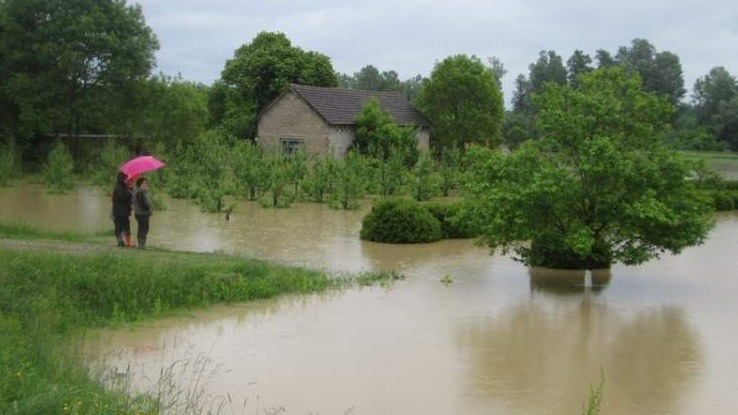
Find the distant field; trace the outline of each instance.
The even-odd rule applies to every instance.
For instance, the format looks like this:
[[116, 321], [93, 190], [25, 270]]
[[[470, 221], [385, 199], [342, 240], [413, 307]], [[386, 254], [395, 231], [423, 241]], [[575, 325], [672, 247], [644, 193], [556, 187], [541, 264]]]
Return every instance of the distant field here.
[[725, 178], [732, 179], [738, 179], [738, 153], [728, 152], [684, 152], [684, 154], [690, 157], [703, 158], [707, 160], [708, 166], [722, 174]]

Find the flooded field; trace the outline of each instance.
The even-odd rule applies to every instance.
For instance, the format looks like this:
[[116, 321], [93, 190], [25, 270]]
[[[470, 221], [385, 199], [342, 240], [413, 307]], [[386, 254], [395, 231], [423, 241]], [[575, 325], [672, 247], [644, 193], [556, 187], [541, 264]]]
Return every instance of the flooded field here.
[[[408, 278], [389, 287], [362, 288], [310, 296], [288, 297], [228, 307], [219, 306], [185, 317], [159, 321], [133, 328], [97, 333], [88, 339], [91, 359], [130, 379], [137, 390], [150, 391], [169, 383], [214, 407], [223, 404], [223, 413], [261, 413], [270, 410], [294, 414], [579, 414], [589, 389], [605, 377], [604, 414], [722, 414], [738, 412], [738, 358], [735, 353], [738, 341], [733, 321], [738, 312], [738, 255], [738, 214], [718, 214], [718, 222], [705, 245], [637, 267], [616, 266], [608, 272], [564, 273], [525, 267], [475, 246], [467, 240], [400, 246], [361, 242], [358, 237], [363, 212], [336, 211], [322, 205], [306, 204], [283, 210], [264, 209], [253, 203], [238, 204], [229, 222], [222, 215], [201, 213], [197, 207], [181, 200], [167, 200], [168, 209], [153, 216], [150, 245], [183, 250], [228, 252], [335, 271], [356, 271], [379, 268], [401, 270]], [[99, 230], [110, 228], [108, 196], [85, 186], [66, 196], [48, 196], [41, 187], [0, 188], [0, 220], [16, 220], [51, 229]]]

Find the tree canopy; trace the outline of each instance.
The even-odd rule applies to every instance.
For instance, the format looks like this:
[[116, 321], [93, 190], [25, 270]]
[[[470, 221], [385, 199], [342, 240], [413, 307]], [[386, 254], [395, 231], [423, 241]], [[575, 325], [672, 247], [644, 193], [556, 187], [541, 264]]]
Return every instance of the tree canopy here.
[[[293, 45], [284, 33], [261, 32], [249, 43], [243, 45], [236, 50], [233, 58], [227, 61], [221, 75], [222, 89], [217, 90], [221, 98], [231, 103], [222, 105], [230, 110], [222, 114], [223, 118], [214, 120], [214, 124], [240, 125], [240, 131], [231, 131], [239, 135], [253, 136], [255, 132], [255, 122], [257, 114], [270, 102], [276, 98], [290, 83], [314, 86], [329, 87], [338, 86], [338, 80], [329, 58], [323, 54], [311, 51], [305, 51]], [[239, 122], [232, 122], [237, 118], [243, 119]]]
[[503, 116], [503, 106], [502, 95], [495, 72], [483, 64], [477, 56], [455, 55], [436, 64], [429, 79], [424, 81], [422, 89], [417, 101], [419, 107], [433, 124], [433, 144], [437, 150], [462, 147], [466, 144], [473, 143], [496, 147], [501, 141], [501, 128]]
[[145, 23], [140, 5], [127, 6], [125, 0], [6, 0], [0, 3], [0, 32], [3, 38], [0, 47], [0, 105], [3, 109], [3, 124], [12, 136], [28, 137], [40, 133], [63, 133], [75, 135], [85, 132], [101, 132], [123, 122], [107, 103], [124, 98], [131, 93], [137, 82], [146, 79], [155, 63], [154, 53], [159, 47], [156, 37]]
[[418, 158], [418, 145], [415, 129], [408, 127], [399, 127], [393, 120], [391, 114], [381, 108], [377, 99], [373, 98], [367, 102], [356, 120], [355, 138], [351, 146], [361, 154], [385, 161], [397, 155], [405, 165], [410, 166], [414, 165]]
[[473, 207], [470, 216], [482, 234], [482, 241], [493, 249], [500, 248], [528, 265], [558, 268], [603, 268], [615, 263], [638, 264], [657, 257], [664, 252], [678, 253], [686, 247], [701, 243], [711, 228], [713, 208], [709, 199], [688, 177], [698, 167], [665, 146], [661, 139], [673, 109], [666, 99], [642, 91], [639, 78], [628, 76], [622, 68], [614, 67], [596, 70], [580, 77], [579, 88], [549, 82], [533, 100], [538, 110], [538, 127], [542, 139], [526, 142], [509, 156], [477, 148], [469, 150], [470, 174], [466, 190]]

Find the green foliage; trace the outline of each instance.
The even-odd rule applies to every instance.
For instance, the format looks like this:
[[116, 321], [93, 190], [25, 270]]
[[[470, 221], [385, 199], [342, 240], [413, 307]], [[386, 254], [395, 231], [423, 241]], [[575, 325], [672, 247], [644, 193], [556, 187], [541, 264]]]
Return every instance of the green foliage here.
[[73, 173], [74, 166], [74, 162], [70, 153], [67, 147], [61, 140], [57, 140], [53, 145], [48, 157], [47, 163], [44, 167], [44, 181], [48, 191], [51, 193], [64, 193], [74, 188], [76, 180]]
[[419, 152], [415, 129], [407, 127], [400, 127], [395, 124], [390, 113], [380, 107], [377, 98], [372, 98], [367, 102], [356, 120], [355, 138], [351, 145], [351, 149], [356, 149], [360, 154], [378, 159], [382, 161], [386, 161], [397, 156], [405, 166], [413, 166], [417, 160]]
[[317, 52], [305, 51], [292, 45], [284, 33], [261, 32], [248, 44], [243, 45], [235, 51], [233, 59], [228, 60], [222, 73], [222, 82], [215, 91], [217, 95], [210, 100], [220, 119], [215, 120], [217, 125], [227, 127], [231, 133], [243, 138], [243, 133], [249, 134], [245, 137], [252, 138], [255, 134], [255, 126], [256, 116], [267, 104], [273, 100], [291, 83], [315, 86], [337, 86], [338, 82], [329, 58]]
[[20, 171], [20, 165], [16, 149], [10, 144], [0, 144], [0, 187], [8, 186], [11, 180], [19, 175]]
[[232, 192], [232, 181], [229, 169], [229, 155], [228, 150], [232, 145], [232, 138], [217, 131], [207, 131], [201, 135], [193, 146], [180, 146], [175, 154], [176, 163], [170, 163], [163, 172], [168, 192], [172, 197], [193, 198], [204, 212], [220, 212], [225, 206], [224, 196]]
[[721, 191], [712, 191], [711, 194], [715, 209], [718, 211], [727, 211], [735, 209], [736, 205], [734, 204], [735, 194], [737, 192]]
[[[302, 177], [304, 176], [306, 168], [304, 162], [304, 156], [295, 155], [295, 156], [276, 153], [266, 155], [266, 191], [261, 200], [262, 206], [269, 207], [288, 208], [296, 198], [296, 190]], [[290, 187], [291, 183], [294, 187]]]
[[371, 212], [363, 219], [360, 234], [361, 239], [378, 242], [393, 243], [420, 243], [436, 241], [442, 239], [441, 225], [435, 217], [419, 203], [408, 199], [393, 198], [379, 200], [372, 208]]
[[426, 204], [423, 206], [440, 222], [443, 239], [466, 239], [478, 236], [477, 231], [472, 224], [474, 223], [466, 217], [468, 209], [464, 202], [440, 203], [435, 202]]
[[261, 148], [250, 141], [244, 140], [238, 140], [230, 151], [231, 169], [234, 179], [234, 196], [239, 199], [256, 200], [268, 189], [269, 175], [269, 166]]
[[641, 91], [638, 79], [625, 76], [621, 68], [600, 69], [581, 77], [579, 89], [549, 83], [535, 100], [542, 139], [527, 142], [508, 156], [478, 148], [468, 150], [470, 170], [466, 186], [475, 222], [484, 242], [493, 249], [500, 248], [505, 253], [513, 252], [517, 259], [529, 265], [574, 268], [606, 267], [615, 262], [638, 264], [657, 257], [665, 250], [676, 254], [686, 247], [702, 243], [713, 223], [710, 199], [695, 183], [687, 179], [699, 166], [664, 146], [660, 140], [670, 114], [670, 107], [666, 101]]
[[[132, 102], [125, 103], [130, 107], [123, 110], [130, 112], [130, 122], [113, 130], [122, 135], [135, 134], [147, 137], [142, 144], [147, 151], [158, 144], [163, 146], [157, 154], [161, 154], [161, 150], [169, 153], [174, 152], [179, 145], [193, 145], [198, 137], [204, 133], [208, 120], [208, 88], [204, 85], [186, 81], [179, 77], [173, 78], [163, 75], [159, 75], [141, 82], [131, 98]], [[138, 108], [130, 108], [133, 104]]]
[[402, 156], [395, 153], [385, 160], [374, 158], [367, 158], [366, 161], [369, 166], [371, 174], [370, 176], [372, 180], [369, 186], [373, 193], [383, 196], [400, 195], [404, 187], [410, 179], [410, 173], [404, 164]]
[[342, 162], [333, 156], [315, 159], [310, 166], [309, 171], [302, 184], [303, 190], [307, 195], [309, 201], [321, 203], [327, 200], [330, 194], [335, 192], [337, 185], [337, 173]]
[[601, 410], [604, 393], [605, 379], [603, 375], [599, 386], [595, 387], [590, 386], [587, 402], [583, 407], [582, 415], [595, 415], [599, 414]]
[[[37, 137], [39, 133], [64, 133], [74, 136], [84, 133], [98, 133], [106, 130], [116, 123], [123, 123], [129, 119], [117, 110], [123, 107], [122, 102], [129, 99], [137, 82], [146, 78], [154, 64], [154, 52], [158, 47], [158, 43], [150, 28], [145, 25], [141, 7], [137, 5], [128, 6], [125, 1], [113, 0], [7, 0], [0, 3], [3, 39], [0, 49], [0, 68], [0, 105], [4, 108], [1, 122], [10, 127], [13, 134]], [[29, 145], [38, 144], [34, 137]]]
[[425, 201], [430, 199], [436, 192], [437, 187], [436, 182], [436, 176], [433, 174], [434, 170], [435, 164], [429, 152], [423, 152], [417, 162], [413, 171], [412, 188], [412, 196], [417, 201]]
[[436, 164], [439, 190], [444, 197], [448, 197], [453, 189], [458, 187], [462, 165], [462, 150], [457, 148], [452, 148], [442, 152], [440, 162]]
[[467, 144], [474, 143], [489, 146], [497, 146], [501, 141], [501, 128], [504, 109], [501, 90], [494, 73], [475, 56], [455, 55], [436, 64], [429, 79], [424, 82], [422, 90], [417, 100], [418, 106], [434, 125], [434, 145], [437, 149], [460, 148]]
[[107, 139], [101, 151], [97, 154], [97, 159], [89, 168], [89, 173], [87, 174], [90, 179], [92, 184], [112, 190], [119, 167], [123, 163], [132, 157], [131, 152], [126, 148], [113, 139]]
[[335, 175], [336, 179], [334, 192], [330, 198], [330, 204], [333, 208], [348, 210], [354, 210], [359, 208], [361, 204], [361, 200], [367, 192], [367, 177], [369, 172], [368, 161], [362, 157], [355, 151], [349, 151], [344, 159], [337, 162], [335, 168]]
[[648, 40], [636, 38], [632, 40], [630, 47], [620, 47], [616, 55], [617, 63], [625, 67], [629, 74], [637, 74], [642, 80], [642, 87], [644, 91], [660, 96], [666, 97], [671, 104], [676, 106], [685, 93], [682, 69], [679, 59], [675, 54], [667, 51], [657, 52], [655, 47]]
[[398, 92], [402, 89], [402, 84], [399, 79], [396, 71], [392, 70], [380, 73], [378, 69], [372, 65], [367, 65], [358, 72], [354, 73], [351, 77], [344, 75], [340, 81], [342, 87], [354, 89], [373, 91], [391, 91]]

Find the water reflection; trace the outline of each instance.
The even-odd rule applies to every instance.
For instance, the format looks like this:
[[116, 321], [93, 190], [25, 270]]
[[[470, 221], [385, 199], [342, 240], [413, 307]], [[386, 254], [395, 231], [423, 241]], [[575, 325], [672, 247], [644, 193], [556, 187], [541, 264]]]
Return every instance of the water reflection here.
[[605, 289], [609, 284], [612, 277], [612, 272], [608, 269], [598, 269], [590, 271], [578, 270], [562, 270], [534, 267], [529, 268], [530, 287], [531, 293], [542, 292], [560, 295], [579, 295], [586, 292], [598, 293]]
[[500, 316], [467, 323], [457, 333], [458, 341], [470, 356], [466, 366], [468, 387], [467, 404], [481, 408], [496, 405], [502, 400], [508, 409], [521, 413], [534, 414], [546, 413], [569, 414], [580, 412], [590, 385], [598, 385], [603, 374], [606, 382], [606, 398], [602, 414], [649, 413], [676, 413], [699, 371], [702, 357], [696, 335], [679, 307], [666, 306], [632, 313], [612, 310], [603, 302], [572, 299], [565, 301], [518, 304], [508, 308]]

